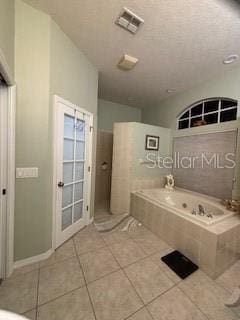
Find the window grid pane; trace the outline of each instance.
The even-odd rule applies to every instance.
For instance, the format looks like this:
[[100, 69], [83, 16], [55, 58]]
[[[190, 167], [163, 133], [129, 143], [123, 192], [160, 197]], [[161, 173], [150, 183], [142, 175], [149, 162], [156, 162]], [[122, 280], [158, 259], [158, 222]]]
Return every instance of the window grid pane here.
[[206, 100], [196, 104], [191, 107], [181, 115], [178, 119], [178, 125], [177, 127], [179, 130], [194, 127], [194, 123], [198, 120], [205, 120], [207, 124], [214, 124], [222, 122], [236, 120], [237, 118], [237, 102], [234, 100], [229, 100], [219, 99], [213, 100], [209, 99], [211, 100]]

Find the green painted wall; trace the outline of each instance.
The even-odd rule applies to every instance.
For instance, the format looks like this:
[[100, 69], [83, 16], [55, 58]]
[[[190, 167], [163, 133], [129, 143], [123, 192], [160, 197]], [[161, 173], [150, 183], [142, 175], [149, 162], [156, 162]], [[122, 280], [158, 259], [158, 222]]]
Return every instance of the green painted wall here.
[[14, 26], [15, 22], [14, 11], [14, 0], [0, 0], [0, 49], [6, 60], [13, 75], [14, 71]]
[[141, 122], [141, 109], [135, 108], [128, 106], [104, 100], [99, 98], [98, 103], [98, 129], [109, 131], [113, 131], [113, 123], [116, 122]]
[[43, 253], [51, 248], [52, 240], [52, 187], [53, 167], [52, 163], [53, 155], [52, 140], [53, 128], [52, 124], [53, 114], [53, 95], [56, 94], [94, 113], [96, 124], [97, 108], [97, 98], [98, 72], [74, 45], [49, 16], [31, 7], [20, 0], [16, 0], [15, 14], [16, 18], [15, 55], [16, 68], [15, 73], [18, 91], [17, 96], [16, 141], [16, 167], [39, 167], [39, 179], [16, 179], [15, 238], [15, 261]]
[[15, 12], [16, 16], [15, 65], [15, 77], [17, 85], [16, 133], [16, 167], [39, 167], [39, 179], [16, 179], [15, 227], [15, 261], [42, 253], [48, 250], [50, 237], [47, 231], [47, 216], [49, 215], [47, 199], [48, 184], [49, 180], [48, 173], [49, 160], [48, 151], [49, 127], [49, 104], [50, 84], [49, 80], [50, 68], [50, 17], [32, 8], [20, 0], [16, 0]]
[[[51, 20], [51, 74], [50, 78], [51, 92], [51, 101], [54, 94], [57, 95], [93, 113], [94, 117], [93, 148], [93, 155], [91, 194], [90, 214], [93, 216], [94, 210], [95, 175], [96, 147], [97, 110], [98, 106], [97, 95], [98, 97], [98, 71], [63, 32], [55, 22]], [[50, 121], [50, 138], [52, 135], [52, 121]], [[52, 102], [50, 102], [51, 115], [52, 117]], [[51, 158], [52, 160], [52, 144], [50, 147]], [[51, 195], [52, 188], [49, 193]], [[50, 198], [50, 203], [53, 201]]]
[[[144, 108], [142, 111], [142, 122], [167, 127], [176, 128], [176, 119], [179, 113], [187, 107], [196, 101], [206, 98], [213, 97], [226, 97], [235, 99], [240, 100], [240, 91], [239, 87], [240, 79], [240, 68], [239, 67], [227, 71], [219, 77], [209, 81], [207, 81], [200, 85], [181, 93], [174, 95], [167, 99], [162, 101], [159, 106], [155, 106], [150, 108]], [[228, 66], [225, 67], [228, 69]]]

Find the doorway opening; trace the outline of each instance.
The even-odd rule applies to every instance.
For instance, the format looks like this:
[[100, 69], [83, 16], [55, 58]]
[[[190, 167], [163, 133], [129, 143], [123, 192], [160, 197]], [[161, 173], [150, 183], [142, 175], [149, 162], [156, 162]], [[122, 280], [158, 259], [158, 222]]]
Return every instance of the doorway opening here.
[[110, 206], [111, 188], [112, 168], [113, 142], [113, 132], [102, 130], [98, 130], [97, 135], [96, 165], [96, 180], [95, 185], [96, 183], [95, 194], [95, 213], [94, 218], [96, 222], [101, 222], [106, 220], [111, 217]]

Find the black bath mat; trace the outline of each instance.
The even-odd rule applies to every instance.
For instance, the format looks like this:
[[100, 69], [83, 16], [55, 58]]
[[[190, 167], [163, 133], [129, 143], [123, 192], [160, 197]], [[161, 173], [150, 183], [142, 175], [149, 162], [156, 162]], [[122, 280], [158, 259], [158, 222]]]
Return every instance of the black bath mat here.
[[161, 259], [164, 263], [168, 265], [168, 267], [174, 271], [180, 278], [184, 279], [190, 275], [198, 269], [198, 266], [196, 265], [190, 260], [178, 251], [174, 251], [169, 254], [161, 258]]

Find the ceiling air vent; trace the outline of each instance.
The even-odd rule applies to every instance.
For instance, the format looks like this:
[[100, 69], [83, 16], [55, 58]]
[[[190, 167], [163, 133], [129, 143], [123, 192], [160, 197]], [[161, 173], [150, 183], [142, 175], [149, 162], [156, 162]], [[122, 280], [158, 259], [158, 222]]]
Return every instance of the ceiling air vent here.
[[139, 27], [144, 23], [144, 20], [143, 19], [139, 17], [128, 9], [124, 7], [122, 12], [118, 18], [116, 22], [116, 24], [120, 26], [130, 32], [134, 34], [138, 31]]

